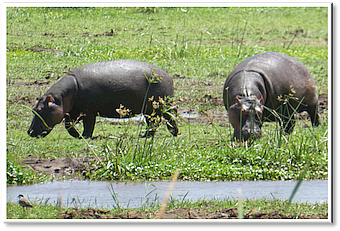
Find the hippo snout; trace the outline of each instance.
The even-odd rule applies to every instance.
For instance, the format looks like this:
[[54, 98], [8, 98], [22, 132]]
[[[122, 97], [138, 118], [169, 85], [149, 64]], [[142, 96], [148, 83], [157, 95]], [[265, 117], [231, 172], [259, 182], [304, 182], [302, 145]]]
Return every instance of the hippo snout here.
[[29, 129], [27, 132], [29, 136], [37, 138], [41, 138], [40, 137], [42, 138], [48, 135], [49, 133], [49, 131], [43, 131], [43, 130], [40, 132], [39, 132], [35, 130]]
[[247, 140], [252, 136], [256, 139], [261, 138], [262, 135], [261, 128], [257, 127], [251, 128], [247, 127], [243, 127], [245, 128], [242, 128], [241, 132], [241, 136], [242, 140]]
[[258, 123], [254, 122], [246, 121], [244, 125], [242, 126], [241, 131], [236, 131], [234, 132], [234, 136], [238, 139], [240, 138], [245, 141], [252, 137], [256, 139], [261, 138], [262, 135], [261, 128]]
[[33, 120], [30, 127], [27, 132], [29, 136], [38, 138], [42, 137], [42, 138], [46, 136], [50, 133], [51, 129], [47, 128], [42, 122], [41, 124], [41, 120], [35, 116], [33, 119]]

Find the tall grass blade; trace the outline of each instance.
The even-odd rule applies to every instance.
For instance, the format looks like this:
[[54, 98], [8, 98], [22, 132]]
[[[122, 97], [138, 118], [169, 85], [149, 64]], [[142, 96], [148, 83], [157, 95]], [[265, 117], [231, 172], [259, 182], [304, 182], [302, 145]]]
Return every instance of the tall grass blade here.
[[117, 209], [121, 209], [121, 207], [119, 203], [118, 196], [118, 195], [114, 190], [112, 183], [109, 188], [108, 186], [108, 189], [110, 193], [114, 203], [113, 206], [113, 207]]
[[244, 219], [243, 212], [243, 205], [242, 190], [240, 189], [236, 190], [238, 191], [238, 200], [239, 204], [238, 205], [238, 211], [237, 218], [240, 219]]
[[305, 176], [308, 170], [310, 163], [309, 165], [310, 160], [308, 158], [308, 162], [301, 174], [299, 176], [297, 184], [296, 184], [290, 197], [287, 204], [286, 208], [287, 210], [290, 205], [294, 197], [302, 183]]
[[176, 182], [179, 175], [179, 169], [177, 169], [173, 175], [172, 180], [171, 179], [170, 185], [167, 192], [161, 207], [159, 211], [156, 216], [158, 219], [162, 219], [166, 208], [171, 195], [171, 193]]

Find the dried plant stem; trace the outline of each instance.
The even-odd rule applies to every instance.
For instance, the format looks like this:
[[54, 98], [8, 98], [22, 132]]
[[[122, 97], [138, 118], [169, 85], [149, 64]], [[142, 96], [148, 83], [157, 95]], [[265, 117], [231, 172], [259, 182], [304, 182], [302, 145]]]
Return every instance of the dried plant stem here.
[[173, 176], [171, 180], [170, 185], [167, 191], [167, 193], [165, 197], [161, 207], [156, 217], [158, 218], [156, 219], [162, 219], [163, 216], [166, 208], [167, 206], [168, 201], [172, 192], [174, 186], [177, 180], [179, 173], [179, 169], [177, 169], [173, 175]]

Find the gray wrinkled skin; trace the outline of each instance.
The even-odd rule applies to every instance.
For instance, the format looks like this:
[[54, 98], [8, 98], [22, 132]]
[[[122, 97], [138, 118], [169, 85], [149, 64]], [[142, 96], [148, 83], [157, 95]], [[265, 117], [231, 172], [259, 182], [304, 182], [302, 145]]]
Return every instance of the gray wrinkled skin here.
[[[157, 102], [160, 96], [163, 100], [166, 96], [173, 97], [174, 94], [173, 81], [167, 72], [151, 64], [143, 62], [131, 60], [116, 60], [112, 61], [93, 63], [82, 66], [73, 70], [51, 87], [40, 99], [34, 109], [47, 124], [43, 123], [39, 116], [35, 115], [27, 134], [33, 137], [43, 137], [47, 135], [55, 125], [59, 123], [65, 118], [65, 126], [71, 136], [79, 137], [78, 132], [70, 125], [83, 119], [84, 130], [82, 136], [91, 139], [95, 123], [95, 118], [99, 115], [103, 117], [116, 118], [121, 118], [116, 110], [122, 105], [130, 110], [132, 115], [141, 113], [143, 103], [149, 84], [146, 77], [151, 78], [156, 75], [163, 77], [161, 83], [152, 83], [148, 92], [145, 109], [142, 113], [150, 115], [153, 109], [152, 104], [147, 100], [153, 96]], [[167, 121], [168, 130], [176, 137], [178, 131], [177, 124], [173, 118], [167, 114], [162, 115], [158, 112], [159, 115], [164, 117]], [[155, 131], [150, 131], [146, 136], [152, 136]], [[151, 122], [150, 119], [146, 118], [149, 126]]]
[[298, 100], [289, 99], [289, 104], [299, 112], [307, 111], [310, 116], [312, 125], [317, 127], [320, 123], [317, 111], [318, 105], [318, 99], [315, 82], [311, 74], [308, 70], [301, 62], [294, 58], [280, 53], [272, 52], [266, 52], [247, 59], [238, 64], [234, 70], [229, 74], [226, 80], [223, 91], [223, 96], [224, 104], [228, 112], [230, 121], [234, 129], [234, 137], [246, 140], [252, 136], [255, 138], [260, 138], [262, 134], [261, 129], [263, 121], [275, 121], [275, 116], [264, 108], [267, 107], [276, 111], [280, 116], [283, 122], [283, 128], [286, 133], [291, 133], [294, 127], [294, 121], [289, 119], [294, 113], [291, 107], [287, 107], [288, 103], [283, 105], [283, 101], [278, 99], [290, 95]]

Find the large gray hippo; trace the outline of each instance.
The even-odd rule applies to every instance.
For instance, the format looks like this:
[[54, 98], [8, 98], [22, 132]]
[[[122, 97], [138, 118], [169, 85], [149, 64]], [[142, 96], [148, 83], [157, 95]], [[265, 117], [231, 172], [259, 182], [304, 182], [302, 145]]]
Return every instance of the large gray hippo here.
[[[73, 70], [51, 87], [39, 100], [34, 109], [35, 115], [27, 134], [33, 137], [44, 137], [49, 134], [53, 127], [65, 118], [65, 126], [71, 136], [78, 138], [79, 134], [72, 124], [82, 120], [84, 128], [82, 135], [85, 138], [91, 138], [93, 133], [94, 128], [97, 115], [105, 117], [116, 118], [120, 118], [122, 114], [116, 111], [123, 106], [130, 110], [130, 115], [144, 113], [149, 128], [153, 119], [151, 115], [153, 111], [152, 103], [148, 98], [153, 98], [153, 101], [158, 102], [160, 96], [162, 102], [167, 97], [173, 97], [174, 93], [173, 81], [168, 73], [156, 66], [145, 62], [130, 60], [115, 60], [88, 64]], [[158, 116], [163, 116], [167, 121], [167, 126], [169, 131], [175, 136], [179, 133], [176, 122], [168, 112], [163, 114], [160, 110], [156, 110]], [[143, 136], [154, 136], [154, 129], [149, 129]], [[141, 112], [144, 100], [145, 102], [144, 112]], [[150, 86], [148, 82], [152, 82]]]
[[[294, 122], [293, 117], [295, 112], [307, 111], [310, 117], [313, 126], [318, 126], [320, 122], [317, 110], [318, 108], [318, 99], [315, 82], [311, 74], [308, 70], [301, 62], [294, 58], [280, 53], [272, 52], [266, 52], [249, 58], [241, 62], [228, 76], [224, 85], [223, 94], [224, 105], [228, 111], [230, 121], [234, 129], [234, 137], [246, 140], [251, 136], [258, 138], [262, 136], [261, 129], [263, 121], [273, 121], [278, 118], [275, 114], [276, 113], [281, 119], [285, 133], [291, 133], [294, 127]], [[271, 112], [267, 109], [273, 109]]]

